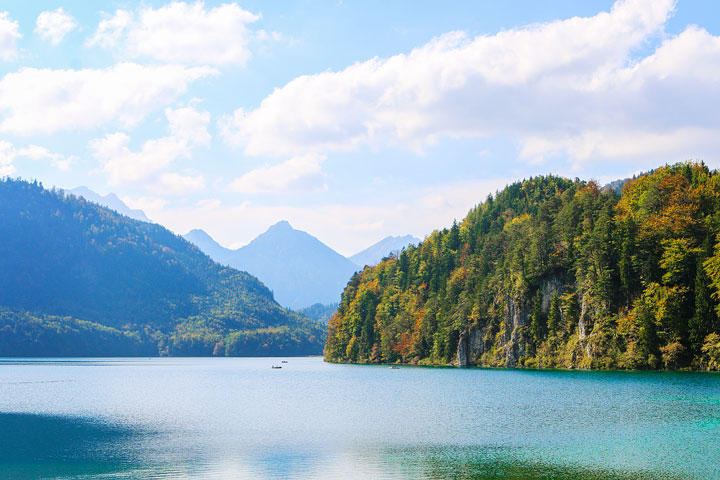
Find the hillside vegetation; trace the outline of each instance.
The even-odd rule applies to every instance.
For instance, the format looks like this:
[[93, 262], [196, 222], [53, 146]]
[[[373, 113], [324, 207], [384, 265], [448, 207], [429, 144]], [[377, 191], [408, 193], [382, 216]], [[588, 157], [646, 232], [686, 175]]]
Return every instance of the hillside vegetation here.
[[6, 179], [0, 182], [0, 350], [0, 356], [29, 355], [252, 355], [321, 353], [324, 336], [321, 324], [278, 306], [268, 289], [253, 276], [215, 263], [195, 246], [158, 225], [131, 219], [81, 198], [45, 189], [37, 183]]
[[325, 353], [328, 362], [392, 362], [497, 366], [648, 369], [720, 369], [720, 323], [718, 319], [720, 288], [720, 175], [698, 162], [663, 167], [624, 184], [621, 194], [589, 182], [549, 176], [533, 178], [513, 184], [474, 208], [460, 224], [433, 233], [422, 243], [355, 275], [345, 289], [336, 315], [331, 319]]

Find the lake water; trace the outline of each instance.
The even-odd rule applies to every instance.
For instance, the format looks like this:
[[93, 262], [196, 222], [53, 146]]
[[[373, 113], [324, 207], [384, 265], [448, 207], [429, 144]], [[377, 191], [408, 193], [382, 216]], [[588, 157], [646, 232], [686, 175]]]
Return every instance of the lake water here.
[[720, 375], [699, 373], [539, 371], [363, 366], [325, 364], [321, 358], [288, 358], [282, 369], [270, 369], [282, 359], [256, 358], [159, 358], [155, 359], [66, 359], [0, 360], [0, 478], [181, 479], [319, 479], [358, 478], [389, 479], [617, 479], [720, 478]]

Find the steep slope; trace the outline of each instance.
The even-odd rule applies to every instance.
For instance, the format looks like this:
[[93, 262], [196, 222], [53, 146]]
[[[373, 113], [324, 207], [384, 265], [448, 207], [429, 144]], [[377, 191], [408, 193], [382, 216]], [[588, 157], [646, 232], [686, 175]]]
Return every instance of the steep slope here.
[[404, 236], [389, 236], [369, 247], [348, 258], [362, 269], [365, 266], [373, 266], [377, 264], [384, 258], [393, 253], [398, 253], [411, 244], [418, 245], [421, 241], [409, 234]]
[[296, 309], [306, 307], [315, 303], [329, 304], [337, 301], [343, 289], [352, 275], [357, 269], [355, 264], [309, 234], [295, 229], [286, 221], [281, 221], [270, 228], [247, 245], [235, 251], [227, 260], [230, 266], [245, 271], [260, 278], [273, 292], [276, 300], [285, 307]]
[[140, 221], [150, 222], [150, 220], [141, 209], [132, 209], [129, 207], [113, 193], [110, 193], [104, 196], [97, 193], [84, 186], [81, 186], [76, 188], [64, 190], [65, 193], [81, 197], [88, 201], [93, 202], [111, 209], [121, 214]]
[[[133, 346], [123, 349], [125, 353], [188, 355], [232, 354], [320, 353], [323, 333], [318, 323], [283, 309], [273, 300], [271, 292], [254, 277], [213, 262], [197, 248], [159, 225], [136, 221], [83, 199], [44, 189], [40, 184], [14, 180], [0, 181], [0, 284], [0, 355], [33, 354], [40, 337], [54, 336], [61, 340], [65, 331], [106, 343], [107, 350], [116, 353], [118, 335]], [[79, 348], [71, 354], [84, 355], [91, 351]]]
[[211, 236], [201, 229], [193, 229], [182, 237], [189, 242], [194, 244], [215, 261], [222, 264], [228, 264], [227, 259], [235, 253], [235, 251], [222, 246], [214, 240]]
[[553, 176], [535, 178], [514, 184], [470, 211], [461, 224], [431, 234], [423, 243], [354, 276], [344, 292], [337, 312], [330, 322], [326, 350], [326, 360], [349, 362], [405, 362], [431, 364], [583, 368], [672, 369], [679, 368], [720, 369], [720, 325], [717, 300], [720, 296], [720, 244], [716, 244], [720, 230], [720, 175], [703, 164], [687, 163], [662, 167], [623, 185], [622, 197], [610, 189], [601, 189], [593, 182], [576, 182]]

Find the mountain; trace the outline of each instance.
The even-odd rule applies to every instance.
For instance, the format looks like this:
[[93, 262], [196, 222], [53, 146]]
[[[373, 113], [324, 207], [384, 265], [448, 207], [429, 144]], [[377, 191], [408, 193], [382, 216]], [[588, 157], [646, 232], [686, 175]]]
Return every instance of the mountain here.
[[245, 271], [260, 278], [273, 292], [276, 300], [283, 306], [294, 309], [302, 308], [315, 303], [330, 304], [338, 301], [340, 294], [357, 267], [354, 263], [349, 260], [307, 233], [295, 229], [286, 221], [281, 221], [256, 238], [247, 245], [235, 251], [226, 259], [230, 266]]
[[337, 302], [343, 289], [354, 272], [366, 265], [374, 265], [393, 252], [398, 252], [411, 243], [418, 244], [420, 240], [412, 236], [394, 237], [390, 236], [347, 259], [309, 234], [295, 229], [285, 220], [274, 225], [246, 246], [236, 250], [226, 249], [201, 229], [195, 229], [182, 236], [216, 261], [250, 273], [256, 276], [272, 290], [278, 302], [288, 308], [299, 309], [312, 307], [310, 318], [316, 318], [315, 312], [321, 310], [323, 319], [330, 318], [325, 310]]
[[315, 354], [321, 352], [324, 329], [319, 323], [284, 309], [277, 304], [268, 288], [252, 275], [217, 264], [193, 245], [159, 225], [134, 220], [81, 198], [45, 189], [37, 183], [6, 179], [0, 182], [0, 346], [0, 356], [33, 355], [242, 355]]
[[384, 258], [393, 253], [398, 253], [411, 244], [416, 245], [420, 243], [419, 239], [410, 235], [403, 236], [389, 236], [375, 244], [348, 258], [362, 269], [365, 265], [372, 266], [378, 264]]
[[338, 308], [338, 303], [328, 304], [323, 304], [317, 303], [299, 310], [298, 313], [307, 317], [321, 322], [327, 324]]
[[548, 367], [614, 369], [720, 369], [720, 242], [720, 174], [701, 163], [688, 162], [656, 169], [625, 184], [621, 196], [592, 182], [574, 181], [554, 176], [538, 177], [516, 183], [474, 208], [460, 224], [433, 233], [419, 245], [354, 275], [342, 295], [338, 310], [330, 322], [325, 351], [327, 361], [346, 362], [445, 364], [543, 368]]
[[112, 192], [104, 196], [97, 193], [84, 186], [79, 187], [65, 190], [66, 193], [85, 198], [85, 200], [107, 207], [121, 214], [137, 220], [148, 222], [151, 221], [142, 210], [130, 208]]
[[183, 236], [184, 239], [194, 244], [215, 261], [226, 265], [229, 257], [233, 255], [235, 251], [222, 246], [214, 240], [211, 236], [201, 229], [193, 229]]

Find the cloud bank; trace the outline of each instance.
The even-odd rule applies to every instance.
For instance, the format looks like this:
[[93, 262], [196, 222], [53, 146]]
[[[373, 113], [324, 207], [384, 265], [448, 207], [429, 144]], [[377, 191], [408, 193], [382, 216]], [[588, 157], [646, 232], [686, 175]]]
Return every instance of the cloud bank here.
[[130, 63], [121, 63], [106, 69], [56, 70], [52, 69], [23, 68], [17, 72], [6, 74], [0, 81], [0, 131], [24, 135], [93, 128], [109, 122], [117, 122], [126, 127], [134, 125], [143, 119], [150, 113], [171, 103], [187, 90], [189, 84], [201, 78], [216, 74], [215, 70], [208, 67], [187, 67], [175, 65], [146, 66]]
[[720, 39], [693, 25], [678, 35], [666, 38], [648, 56], [636, 58], [640, 49], [664, 35], [663, 28], [675, 7], [674, 0], [619, 0], [610, 11], [586, 18], [574, 18], [529, 26], [472, 38], [461, 32], [450, 32], [406, 54], [356, 63], [340, 71], [297, 77], [265, 98], [256, 109], [239, 109], [221, 120], [220, 127], [225, 140], [250, 155], [292, 156], [301, 154], [371, 148], [398, 147], [421, 151], [443, 138], [511, 136], [519, 140], [525, 160], [541, 162], [552, 155], [567, 155], [577, 164], [590, 161], [639, 159], [664, 153], [663, 159], [690, 151], [717, 151], [720, 141], [715, 132], [720, 124], [720, 111], [706, 106], [720, 104]]

